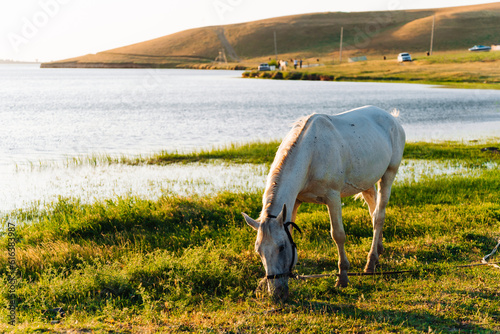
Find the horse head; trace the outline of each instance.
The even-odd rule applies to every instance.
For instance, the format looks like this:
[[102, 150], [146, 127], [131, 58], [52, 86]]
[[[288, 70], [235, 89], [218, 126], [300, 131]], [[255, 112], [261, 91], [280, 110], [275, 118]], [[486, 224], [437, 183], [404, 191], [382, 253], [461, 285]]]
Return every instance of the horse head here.
[[289, 231], [289, 225], [297, 226], [290, 222], [286, 223], [286, 205], [284, 205], [281, 213], [277, 216], [270, 215], [254, 220], [244, 213], [242, 213], [248, 225], [258, 232], [255, 245], [256, 252], [260, 255], [266, 274], [268, 290], [272, 297], [276, 299], [284, 300], [288, 298], [288, 278], [293, 277], [292, 270], [297, 261], [297, 250]]

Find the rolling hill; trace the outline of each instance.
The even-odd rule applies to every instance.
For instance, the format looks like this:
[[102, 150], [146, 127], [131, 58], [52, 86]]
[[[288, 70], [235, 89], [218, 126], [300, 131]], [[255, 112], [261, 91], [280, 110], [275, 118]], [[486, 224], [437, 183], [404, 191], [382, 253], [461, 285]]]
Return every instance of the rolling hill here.
[[500, 44], [500, 2], [490, 4], [422, 10], [408, 10], [346, 13], [338, 12], [316, 13], [281, 17], [244, 23], [221, 26], [213, 26], [187, 30], [147, 41], [80, 57], [42, 64], [42, 67], [188, 67], [204, 65], [210, 66], [222, 50], [229, 62], [245, 66], [275, 56], [274, 47], [274, 31], [277, 38], [278, 57], [285, 58], [295, 57], [312, 58], [331, 56], [338, 51], [340, 43], [340, 29], [344, 29], [343, 48], [348, 55], [364, 54], [377, 55], [394, 54], [402, 51], [415, 52], [424, 52], [429, 50], [432, 21], [435, 16], [434, 51], [464, 50], [475, 44]]

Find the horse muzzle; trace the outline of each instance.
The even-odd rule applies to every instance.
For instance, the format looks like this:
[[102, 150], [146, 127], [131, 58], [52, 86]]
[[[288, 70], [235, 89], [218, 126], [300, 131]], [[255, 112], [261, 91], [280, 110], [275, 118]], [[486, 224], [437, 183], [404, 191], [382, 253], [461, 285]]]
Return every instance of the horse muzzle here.
[[268, 280], [268, 291], [272, 298], [276, 300], [284, 300], [288, 299], [289, 296], [288, 277], [283, 277], [283, 278]]

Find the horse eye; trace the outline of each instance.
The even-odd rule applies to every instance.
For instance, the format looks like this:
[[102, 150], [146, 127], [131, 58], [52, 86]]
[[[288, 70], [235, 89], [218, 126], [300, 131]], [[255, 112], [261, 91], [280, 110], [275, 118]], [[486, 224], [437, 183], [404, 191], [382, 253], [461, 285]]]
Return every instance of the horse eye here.
[[280, 253], [284, 251], [285, 247], [286, 246], [282, 245], [279, 247], [279, 251]]

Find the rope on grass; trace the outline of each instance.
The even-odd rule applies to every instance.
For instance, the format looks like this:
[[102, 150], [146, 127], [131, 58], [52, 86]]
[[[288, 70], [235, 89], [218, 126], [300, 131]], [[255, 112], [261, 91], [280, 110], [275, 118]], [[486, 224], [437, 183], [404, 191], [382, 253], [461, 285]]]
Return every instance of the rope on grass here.
[[[348, 272], [347, 275], [350, 276], [375, 276], [396, 275], [409, 273], [413, 273], [413, 274], [421, 272], [421, 270], [403, 270], [401, 271], [393, 271], [371, 272]], [[293, 277], [294, 279], [303, 280], [318, 278], [333, 277], [337, 277], [341, 275], [337, 273], [331, 273], [329, 274], [324, 274], [302, 275], [296, 275]], [[482, 262], [473, 264], [453, 266], [456, 268], [465, 268], [479, 266], [483, 266], [488, 265], [500, 269], [499, 263]], [[267, 278], [263, 278], [259, 283], [256, 291], [261, 291], [265, 290], [264, 285], [267, 281]], [[430, 269], [423, 269], [428, 271]]]
[[[497, 244], [491, 253], [484, 256], [480, 263], [471, 264], [465, 265], [458, 265], [453, 267], [458, 268], [465, 268], [479, 266], [483, 266], [487, 265], [495, 268], [500, 269], [499, 263], [489, 262], [488, 261], [497, 251], [500, 246], [500, 238]], [[346, 275], [351, 276], [372, 276], [395, 275], [409, 273], [416, 273], [421, 272], [418, 270], [404, 270], [400, 271], [393, 271], [371, 272], [350, 272]], [[331, 273], [329, 274], [324, 274], [302, 275], [294, 275], [293, 278], [303, 280], [311, 279], [315, 278], [336, 277], [341, 275], [337, 273]], [[259, 283], [256, 292], [265, 293], [265, 284], [268, 280], [264, 277]]]
[[[500, 238], [497, 244], [494, 248], [492, 252], [486, 255], [482, 258], [481, 263], [470, 264], [466, 265], [458, 265], [452, 267], [459, 268], [465, 268], [479, 266], [491, 266], [495, 268], [500, 269], [499, 263], [489, 262], [488, 261], [497, 251], [500, 246]], [[348, 273], [348, 276], [374, 276], [391, 275], [395, 275], [409, 273], [416, 273], [421, 272], [416, 270], [403, 270], [401, 271], [395, 271], [373, 272], [369, 273], [361, 272], [354, 272]], [[305, 280], [315, 278], [334, 277], [341, 276], [337, 273], [331, 273], [329, 274], [298, 275], [290, 276], [296, 279]], [[264, 277], [259, 283], [255, 293], [257, 297], [261, 298], [267, 295], [267, 277]]]
[[482, 261], [481, 259], [481, 264], [489, 265], [490, 266], [494, 267], [498, 269], [500, 269], [500, 266], [496, 263], [492, 263], [488, 262], [488, 259], [493, 256], [500, 246], [500, 239], [499, 239], [497, 244], [491, 253], [483, 257]]
[[[403, 270], [401, 271], [394, 271], [372, 272], [348, 272], [347, 275], [350, 276], [374, 276], [391, 275], [395, 275], [407, 273], [416, 273], [419, 271], [411, 270]], [[303, 275], [296, 275], [295, 278], [298, 279], [304, 280], [314, 278], [319, 278], [339, 276], [341, 275], [337, 273], [332, 273], [334, 274], [325, 274]]]

